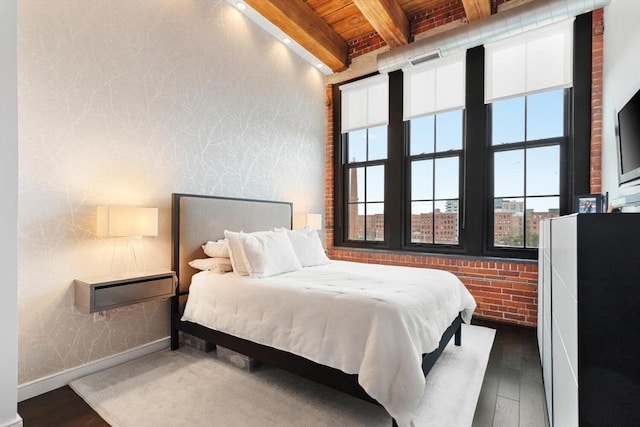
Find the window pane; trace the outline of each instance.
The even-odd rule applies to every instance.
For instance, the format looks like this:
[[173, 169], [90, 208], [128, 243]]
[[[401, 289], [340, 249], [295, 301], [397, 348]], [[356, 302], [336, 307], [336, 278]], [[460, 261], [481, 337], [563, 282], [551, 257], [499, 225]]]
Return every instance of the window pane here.
[[434, 150], [434, 116], [433, 115], [412, 119], [410, 122], [410, 155], [415, 155], [427, 153], [432, 153]]
[[348, 240], [364, 240], [364, 203], [350, 203], [348, 206]]
[[435, 203], [435, 236], [434, 243], [441, 244], [458, 244], [458, 200], [449, 200], [445, 201], [439, 201]]
[[554, 146], [527, 149], [527, 173], [527, 192], [527, 196], [544, 195], [555, 195], [559, 193], [560, 146]]
[[564, 136], [564, 93], [562, 89], [527, 96], [527, 141], [556, 137]]
[[494, 201], [494, 245], [501, 247], [523, 247], [524, 229], [524, 201], [522, 198], [512, 199], [504, 199], [496, 198]]
[[433, 160], [425, 160], [421, 161], [413, 161], [411, 164], [411, 181], [412, 179], [411, 196], [411, 200], [425, 200], [433, 198]]
[[365, 202], [364, 194], [365, 182], [364, 168], [349, 168], [348, 171], [349, 176], [348, 199], [348, 203], [359, 202]]
[[371, 241], [380, 241], [384, 240], [384, 207], [383, 203], [366, 203], [366, 235], [365, 239]]
[[458, 150], [462, 149], [463, 133], [462, 110], [458, 110], [436, 115], [436, 152], [442, 152], [450, 150]]
[[348, 133], [348, 154], [347, 163], [360, 162], [366, 160], [366, 147], [367, 143], [366, 128], [361, 130], [353, 131]]
[[460, 180], [459, 175], [459, 156], [452, 157], [437, 159], [435, 161], [435, 199], [447, 199], [458, 198], [459, 190], [459, 184]]
[[494, 197], [505, 197], [524, 196], [524, 150], [510, 150], [512, 151], [498, 152], [494, 154]]
[[497, 145], [516, 142], [520, 142], [525, 140], [525, 108], [525, 98], [521, 97], [496, 102], [492, 104], [492, 145]]
[[366, 167], [366, 202], [380, 202], [384, 201], [384, 166], [380, 165], [381, 166]]
[[411, 213], [411, 243], [433, 243], [433, 202], [413, 202], [411, 205], [412, 212]]
[[387, 159], [387, 125], [370, 128], [368, 130], [368, 160], [372, 160]]
[[539, 224], [542, 219], [545, 219], [559, 216], [559, 197], [534, 197], [526, 199], [526, 224], [527, 228], [526, 233], [526, 246], [529, 248], [537, 248], [539, 241]]

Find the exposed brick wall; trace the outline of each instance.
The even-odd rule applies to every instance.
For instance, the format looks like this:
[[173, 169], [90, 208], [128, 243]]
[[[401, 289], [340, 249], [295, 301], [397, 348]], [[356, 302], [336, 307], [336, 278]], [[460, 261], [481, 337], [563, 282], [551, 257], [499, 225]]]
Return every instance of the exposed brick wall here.
[[599, 9], [593, 12], [592, 19], [592, 74], [591, 125], [591, 148], [590, 185], [591, 193], [598, 194], [602, 192], [601, 181], [602, 132], [602, 99], [603, 65], [603, 48], [604, 18], [603, 9]]
[[462, 2], [458, 0], [459, 1], [452, 1], [442, 4], [437, 7], [422, 13], [410, 17], [410, 34], [415, 35], [448, 23], [460, 20], [466, 17], [465, 11]]
[[324, 224], [326, 247], [333, 247], [334, 205], [334, 167], [333, 163], [334, 157], [334, 150], [333, 135], [334, 131], [333, 114], [333, 85], [329, 84], [326, 88], [326, 110], [325, 108], [326, 120], [325, 149], [325, 207]]
[[[326, 243], [329, 256], [333, 259], [372, 263], [443, 269], [452, 272], [458, 276], [472, 293], [478, 304], [475, 316], [503, 322], [536, 327], [537, 319], [537, 288], [538, 270], [537, 263], [533, 261], [524, 261], [462, 258], [414, 254], [400, 254], [385, 252], [333, 248], [333, 228], [334, 222], [333, 201], [333, 109], [332, 86], [326, 88], [326, 116], [327, 120], [325, 174], [325, 219]], [[592, 128], [591, 151], [591, 191], [595, 193], [600, 192], [601, 180], [600, 170], [601, 166], [602, 121], [602, 69], [603, 15], [602, 10], [594, 11], [593, 20]], [[439, 25], [449, 22], [445, 12]], [[494, 10], [503, 0], [493, 0]]]
[[511, 262], [493, 260], [467, 259], [414, 254], [400, 254], [347, 250], [330, 247], [329, 256], [333, 259], [349, 261], [447, 270], [455, 274], [465, 285], [475, 298], [478, 305], [474, 315], [479, 317], [527, 326], [535, 326], [537, 319], [537, 293], [538, 267], [536, 262], [531, 261]]
[[349, 56], [351, 59], [358, 56], [371, 52], [387, 45], [380, 35], [376, 32], [356, 39], [349, 42]]

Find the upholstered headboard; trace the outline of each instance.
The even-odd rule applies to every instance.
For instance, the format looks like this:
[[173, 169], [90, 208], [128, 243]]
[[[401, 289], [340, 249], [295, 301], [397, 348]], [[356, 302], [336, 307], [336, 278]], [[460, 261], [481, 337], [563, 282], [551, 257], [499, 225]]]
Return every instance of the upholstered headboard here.
[[[172, 198], [172, 268], [177, 274], [179, 285], [177, 289], [177, 295], [181, 300], [186, 299], [192, 275], [198, 272], [187, 264], [191, 260], [205, 257], [201, 245], [210, 240], [217, 240], [224, 237], [224, 230], [240, 231], [249, 232], [267, 230], [277, 227], [292, 228], [292, 204], [287, 202], [266, 201], [173, 193]], [[182, 300], [179, 305], [183, 307]]]

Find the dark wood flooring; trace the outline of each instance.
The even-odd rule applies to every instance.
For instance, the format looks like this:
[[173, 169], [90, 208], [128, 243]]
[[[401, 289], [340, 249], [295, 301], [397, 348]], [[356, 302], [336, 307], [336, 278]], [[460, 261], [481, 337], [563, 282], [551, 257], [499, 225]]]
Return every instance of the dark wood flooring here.
[[[472, 323], [490, 327], [496, 329], [496, 336], [489, 360], [472, 427], [496, 426], [501, 427], [548, 427], [542, 384], [541, 370], [537, 347], [536, 329], [519, 327], [475, 319]], [[69, 387], [67, 386], [19, 403], [18, 411], [22, 418], [25, 427], [67, 427], [101, 427], [109, 425], [96, 413]]]
[[496, 328], [496, 335], [489, 359], [473, 422], [473, 427], [549, 427], [542, 378], [542, 373], [535, 328], [526, 328], [475, 319], [471, 323]]
[[110, 427], [104, 420], [68, 386], [66, 386], [18, 403], [18, 413], [23, 418], [23, 427], [51, 427], [55, 426], [64, 427]]

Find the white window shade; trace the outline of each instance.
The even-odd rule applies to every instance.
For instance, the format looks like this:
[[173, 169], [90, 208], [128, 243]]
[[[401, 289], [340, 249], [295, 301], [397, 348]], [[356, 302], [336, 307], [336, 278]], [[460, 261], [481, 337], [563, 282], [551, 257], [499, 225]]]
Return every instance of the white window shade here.
[[485, 44], [485, 102], [490, 103], [499, 99], [516, 96], [539, 91], [572, 86], [573, 58], [573, 19], [565, 21], [503, 40]]
[[361, 80], [341, 86], [341, 132], [344, 133], [354, 130], [375, 126], [388, 124], [388, 93], [389, 89], [388, 79], [388, 75], [384, 74]]
[[455, 109], [464, 108], [465, 104], [465, 63], [466, 53], [461, 53], [403, 69], [404, 89], [403, 98], [404, 102], [403, 109], [403, 119], [408, 120], [412, 118], [432, 113]]

